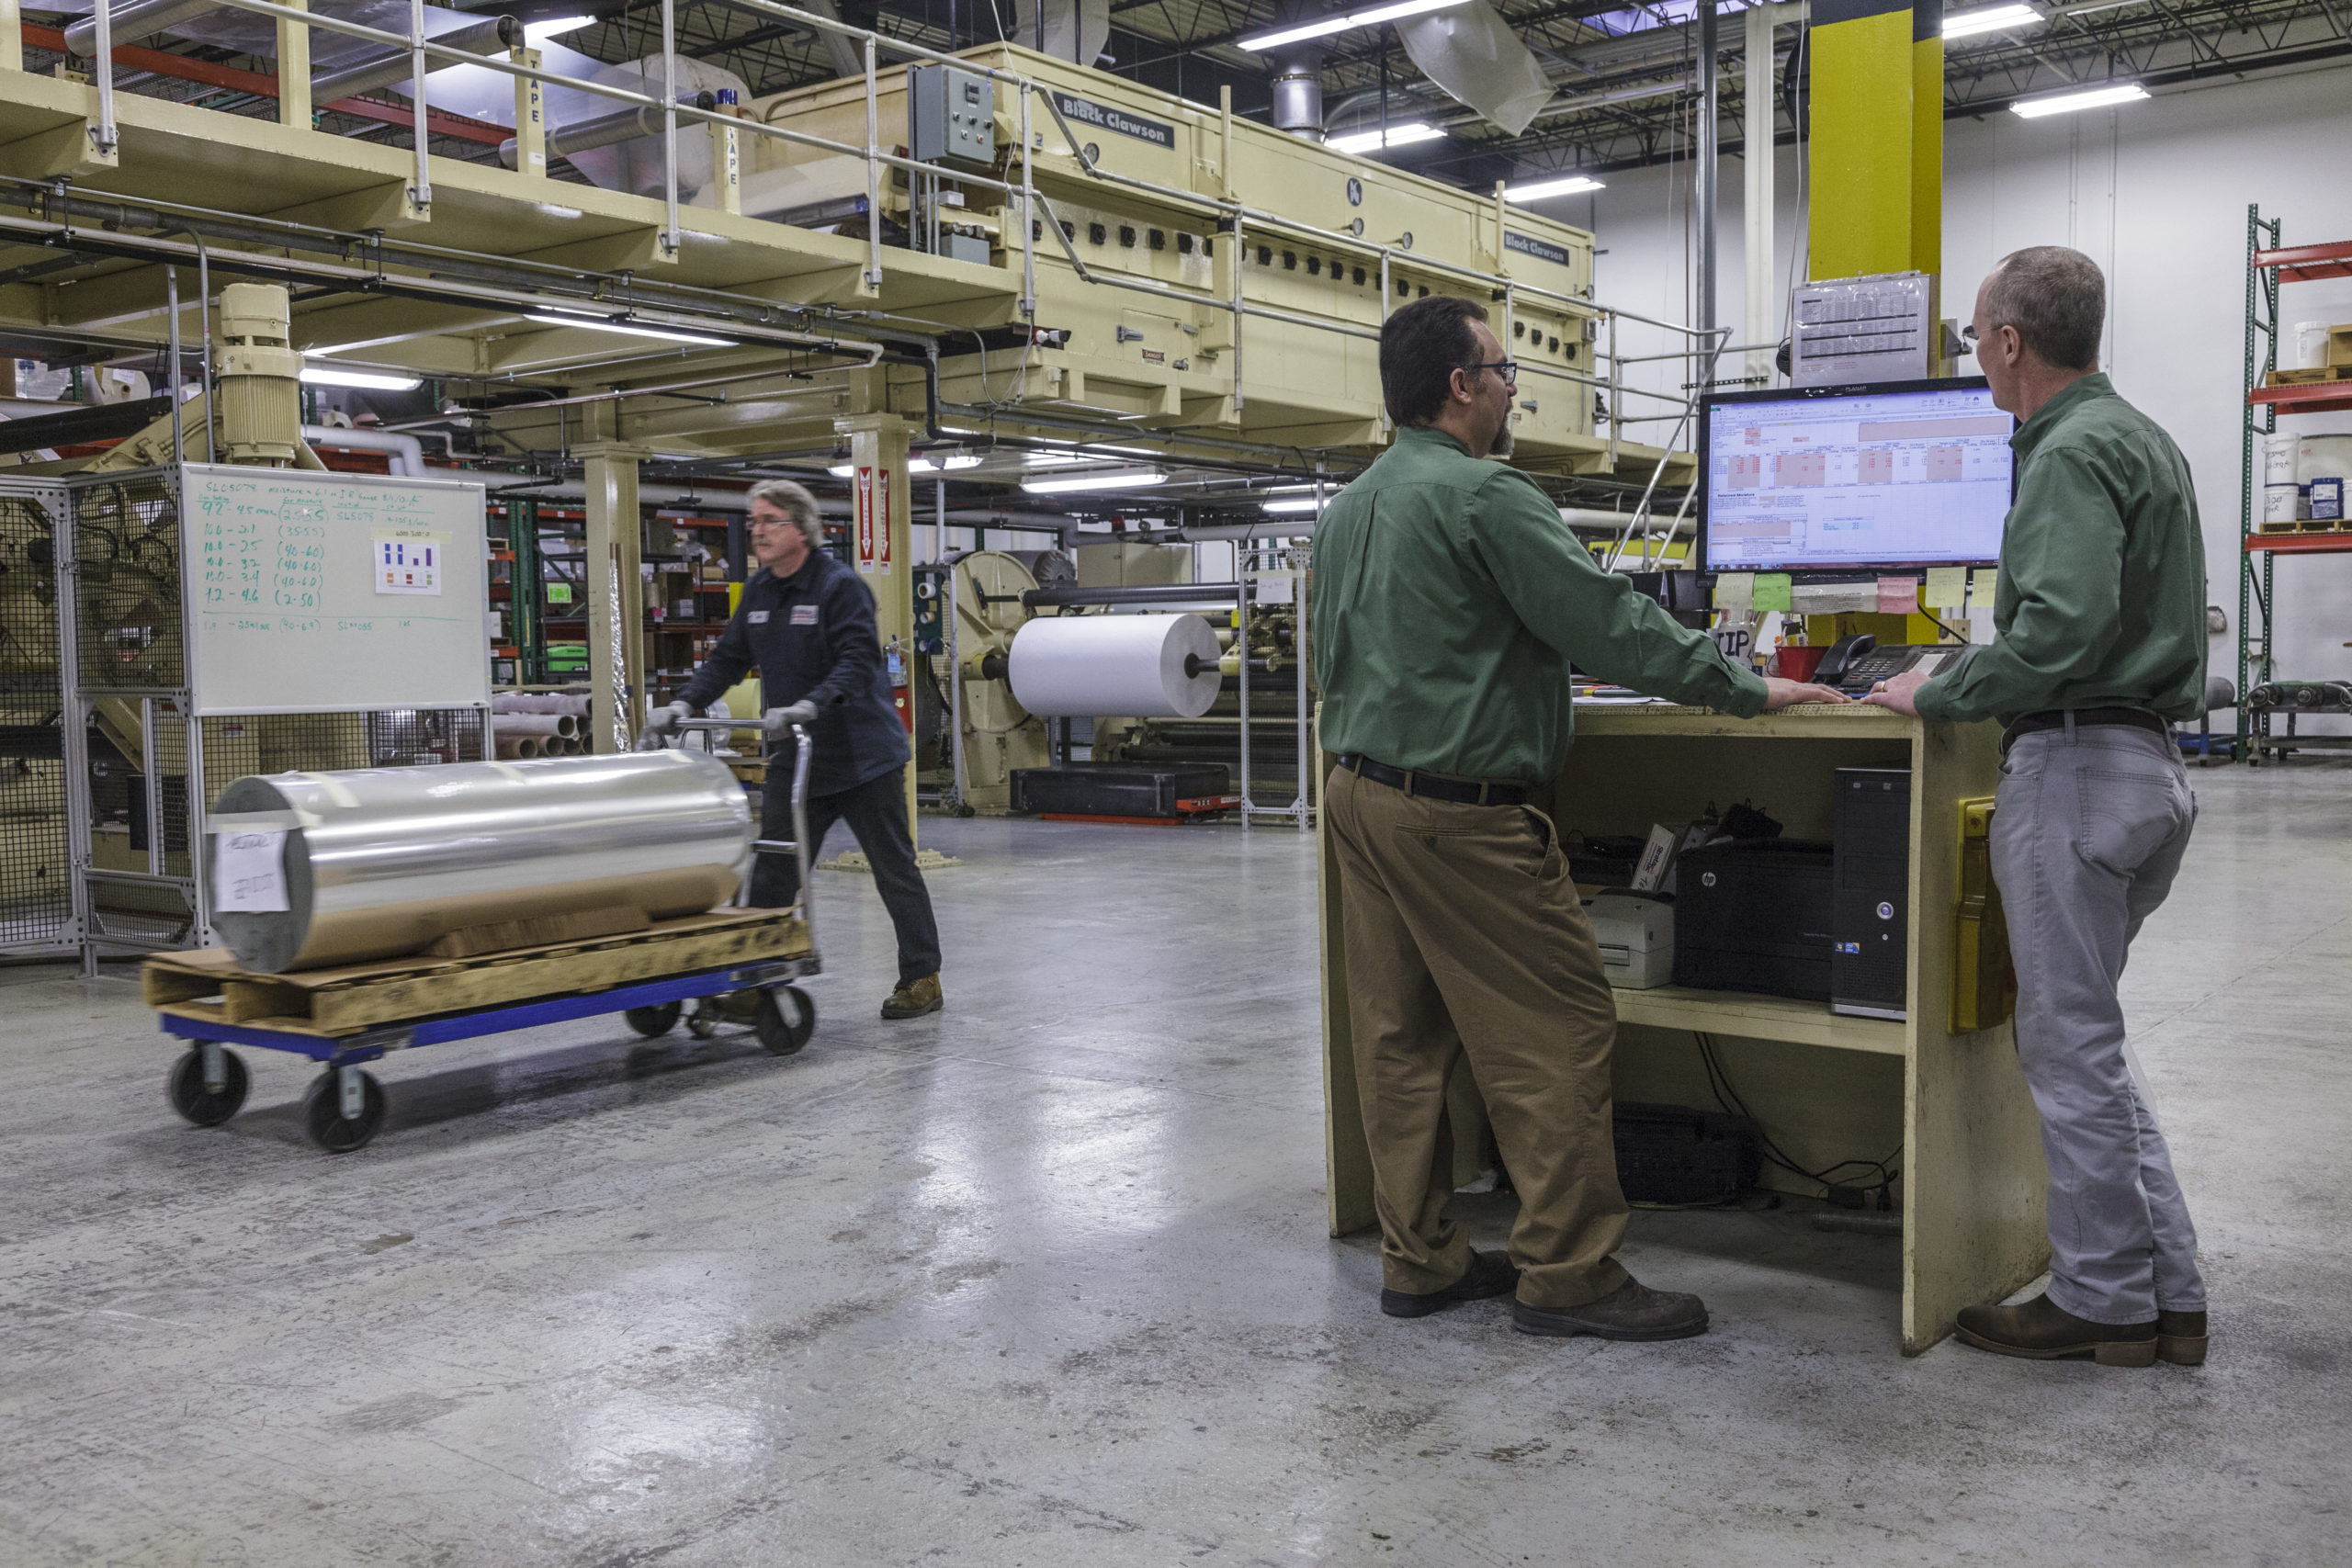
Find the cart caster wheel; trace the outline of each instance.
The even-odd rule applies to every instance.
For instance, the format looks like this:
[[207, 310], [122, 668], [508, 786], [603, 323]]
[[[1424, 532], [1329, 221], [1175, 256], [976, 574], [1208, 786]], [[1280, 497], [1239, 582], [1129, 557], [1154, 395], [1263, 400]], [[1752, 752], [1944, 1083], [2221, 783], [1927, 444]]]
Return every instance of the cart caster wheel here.
[[663, 1004], [626, 1010], [623, 1014], [626, 1022], [643, 1037], [655, 1038], [669, 1032], [678, 1021], [683, 1010], [683, 1004], [677, 1000]]
[[716, 1036], [719, 1027], [719, 1017], [707, 1006], [708, 998], [703, 998], [686, 1021], [689, 1032], [695, 1040], [707, 1041]]
[[338, 1070], [331, 1068], [318, 1077], [306, 1095], [303, 1107], [305, 1127], [313, 1143], [332, 1155], [356, 1151], [368, 1143], [382, 1126], [389, 1102], [379, 1083], [371, 1074], [358, 1074], [364, 1089], [361, 1115], [350, 1120], [342, 1116]]
[[753, 1019], [755, 1032], [762, 1046], [772, 1055], [782, 1056], [797, 1054], [808, 1043], [816, 1024], [816, 1009], [807, 995], [793, 987], [783, 987], [762, 992]]
[[189, 1122], [203, 1127], [220, 1125], [235, 1114], [246, 1099], [250, 1086], [249, 1072], [236, 1053], [221, 1047], [223, 1082], [219, 1091], [209, 1089], [205, 1082], [203, 1047], [198, 1043], [183, 1054], [175, 1064], [168, 1077], [167, 1093], [174, 1110]]

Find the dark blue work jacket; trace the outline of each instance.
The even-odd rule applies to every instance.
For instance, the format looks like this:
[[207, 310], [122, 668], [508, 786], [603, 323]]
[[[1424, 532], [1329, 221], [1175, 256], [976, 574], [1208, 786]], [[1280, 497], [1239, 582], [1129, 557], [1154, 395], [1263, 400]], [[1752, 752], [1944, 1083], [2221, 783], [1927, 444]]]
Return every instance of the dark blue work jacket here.
[[[811, 795], [837, 794], [906, 765], [911, 755], [905, 729], [897, 713], [876, 628], [874, 596], [854, 570], [822, 551], [812, 551], [794, 575], [780, 581], [763, 568], [751, 577], [721, 639], [679, 696], [697, 713], [733, 686], [755, 665], [761, 673], [763, 711], [808, 700], [820, 710], [809, 730], [813, 750], [808, 787]], [[788, 735], [769, 750], [770, 763], [790, 766], [795, 748]]]

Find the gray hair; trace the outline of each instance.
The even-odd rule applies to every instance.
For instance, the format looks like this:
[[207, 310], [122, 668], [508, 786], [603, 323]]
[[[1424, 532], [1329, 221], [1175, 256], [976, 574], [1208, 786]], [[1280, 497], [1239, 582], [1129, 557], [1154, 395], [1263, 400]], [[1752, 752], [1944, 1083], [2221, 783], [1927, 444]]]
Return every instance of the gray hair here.
[[2086, 370], [2096, 364], [2104, 324], [2105, 289], [2103, 275], [2090, 256], [2064, 246], [2035, 246], [2014, 252], [1997, 265], [1984, 299], [1990, 327], [2013, 326], [2024, 345], [2046, 364], [2062, 369]]
[[754, 485], [748, 493], [751, 502], [764, 502], [780, 512], [801, 530], [811, 550], [822, 549], [823, 531], [816, 500], [807, 489], [796, 482], [785, 479], [767, 479]]

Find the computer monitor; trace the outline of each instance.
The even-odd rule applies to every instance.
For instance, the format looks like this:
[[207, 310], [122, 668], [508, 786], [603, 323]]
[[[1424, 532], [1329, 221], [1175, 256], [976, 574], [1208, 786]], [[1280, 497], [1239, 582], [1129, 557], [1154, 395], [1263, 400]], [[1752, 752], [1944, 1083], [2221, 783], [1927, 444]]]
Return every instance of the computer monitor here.
[[1700, 567], [1712, 571], [1873, 570], [1996, 562], [2014, 487], [2010, 415], [1996, 409], [1983, 378], [1962, 378], [1707, 395], [1701, 401]]

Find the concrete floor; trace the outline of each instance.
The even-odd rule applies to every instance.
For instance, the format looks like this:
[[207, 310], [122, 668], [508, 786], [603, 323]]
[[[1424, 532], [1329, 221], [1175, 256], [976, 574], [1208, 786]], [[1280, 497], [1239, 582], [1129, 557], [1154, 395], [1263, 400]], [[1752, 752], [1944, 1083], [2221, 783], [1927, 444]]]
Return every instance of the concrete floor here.
[[190, 1130], [162, 1101], [167, 1055], [126, 971], [86, 984], [57, 966], [0, 971], [16, 1043], [0, 1064], [0, 1561], [31, 1564], [1473, 1563], [2313, 1563], [2352, 1561], [2346, 1157], [2352, 1140], [2352, 770], [2322, 764], [2198, 774], [2205, 813], [2180, 890], [2143, 937], [2128, 995], [2203, 1239], [2217, 1321], [2211, 1365], [2130, 1371], [2001, 1360], [1950, 1342], [1908, 1361], [1896, 1353], [1894, 1241], [1814, 1233], [1800, 1214], [1636, 1213], [1626, 1259], [1643, 1278], [1707, 1296], [1714, 1331], [1663, 1347], [1529, 1340], [1490, 1303], [1407, 1325], [1378, 1314], [1374, 1247], [1324, 1236], [1309, 844], [1293, 833], [925, 822], [927, 840], [967, 863], [933, 879], [947, 943], [949, 1011], [892, 1025], [873, 1016], [891, 971], [887, 926], [864, 880], [826, 874], [820, 1033], [800, 1057], [772, 1060], [742, 1036], [644, 1046], [604, 1021], [391, 1060], [392, 1123], [368, 1151], [330, 1159], [304, 1142], [293, 1111], [308, 1069], [257, 1052], [250, 1108], [224, 1130]]

